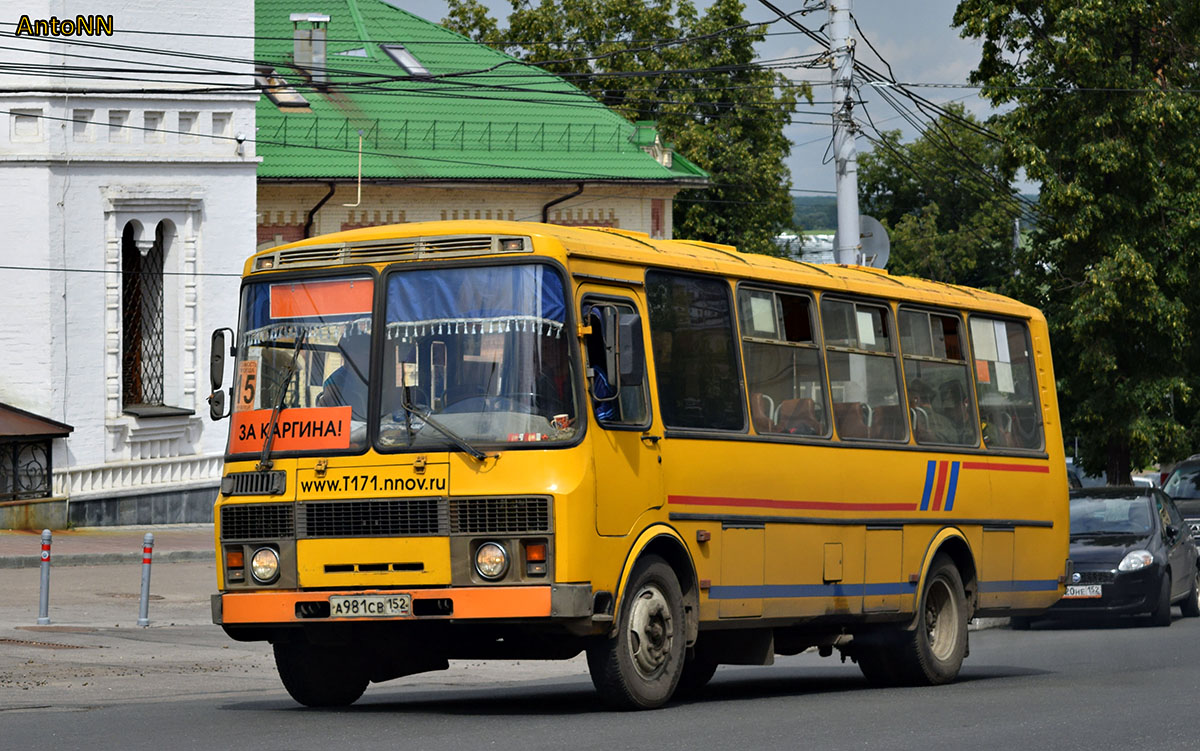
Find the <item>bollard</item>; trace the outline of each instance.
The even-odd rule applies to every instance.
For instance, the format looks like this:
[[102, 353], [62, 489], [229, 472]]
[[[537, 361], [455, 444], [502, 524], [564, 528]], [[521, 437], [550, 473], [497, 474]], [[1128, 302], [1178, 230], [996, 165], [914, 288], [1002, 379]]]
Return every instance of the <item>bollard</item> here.
[[153, 533], [146, 533], [143, 542], [143, 559], [139, 616], [137, 626], [149, 627], [148, 608], [152, 553], [154, 538]]
[[37, 620], [37, 625], [50, 625], [50, 620], [48, 614], [50, 575], [50, 556], [52, 536], [50, 529], [44, 529], [41, 538], [41, 575], [39, 605], [39, 614]]

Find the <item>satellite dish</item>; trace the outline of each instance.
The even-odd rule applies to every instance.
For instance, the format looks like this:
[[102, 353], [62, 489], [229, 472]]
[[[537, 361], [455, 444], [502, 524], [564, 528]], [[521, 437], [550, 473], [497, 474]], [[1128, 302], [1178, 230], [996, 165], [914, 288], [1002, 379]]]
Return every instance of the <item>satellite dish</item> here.
[[[866, 215], [859, 215], [859, 248], [857, 252], [860, 265], [878, 268], [884, 268], [889, 257], [890, 245], [890, 240], [885, 229], [879, 221]], [[838, 237], [835, 233], [833, 246], [836, 250], [839, 246]]]
[[890, 250], [890, 240], [884, 227], [879, 221], [870, 216], [860, 215], [859, 220], [860, 224], [861, 254], [863, 265], [878, 268], [884, 268], [889, 258]]

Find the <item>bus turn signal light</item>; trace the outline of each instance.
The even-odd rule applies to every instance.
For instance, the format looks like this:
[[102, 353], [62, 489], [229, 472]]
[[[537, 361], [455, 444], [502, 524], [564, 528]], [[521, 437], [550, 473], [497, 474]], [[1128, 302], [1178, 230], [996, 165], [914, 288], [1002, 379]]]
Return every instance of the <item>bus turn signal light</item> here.
[[239, 569], [244, 568], [244, 551], [240, 550], [226, 550], [226, 567], [229, 569]]
[[537, 543], [530, 543], [525, 546], [526, 570], [526, 576], [545, 576], [547, 572], [547, 545], [543, 542]]

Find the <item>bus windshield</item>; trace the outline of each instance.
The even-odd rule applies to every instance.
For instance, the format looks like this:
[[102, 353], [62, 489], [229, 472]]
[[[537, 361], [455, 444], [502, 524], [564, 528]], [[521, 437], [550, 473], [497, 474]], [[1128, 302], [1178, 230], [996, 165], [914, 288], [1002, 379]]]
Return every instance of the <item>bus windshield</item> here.
[[515, 442], [565, 442], [575, 437], [577, 407], [573, 384], [563, 285], [559, 274], [546, 265], [528, 264], [485, 267], [393, 271], [386, 279], [382, 391], [378, 445], [383, 450], [449, 448], [454, 446], [445, 429], [473, 444], [511, 444]]
[[374, 280], [370, 277], [340, 277], [247, 284], [243, 292], [241, 342], [234, 399], [230, 454], [261, 451], [274, 408], [282, 406], [271, 451], [303, 451], [360, 450], [366, 446]]

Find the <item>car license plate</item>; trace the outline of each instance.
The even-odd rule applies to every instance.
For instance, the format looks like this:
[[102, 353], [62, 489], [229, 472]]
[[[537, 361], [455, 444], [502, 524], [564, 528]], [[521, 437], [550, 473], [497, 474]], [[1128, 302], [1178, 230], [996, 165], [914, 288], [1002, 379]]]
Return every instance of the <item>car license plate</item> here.
[[407, 616], [411, 615], [411, 595], [407, 594], [387, 595], [330, 596], [329, 600], [331, 617], [384, 617]]
[[1102, 585], [1096, 584], [1089, 585], [1068, 585], [1063, 598], [1098, 598], [1102, 596]]

